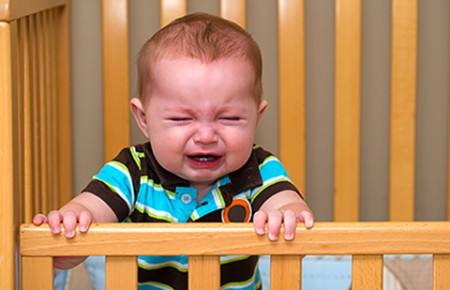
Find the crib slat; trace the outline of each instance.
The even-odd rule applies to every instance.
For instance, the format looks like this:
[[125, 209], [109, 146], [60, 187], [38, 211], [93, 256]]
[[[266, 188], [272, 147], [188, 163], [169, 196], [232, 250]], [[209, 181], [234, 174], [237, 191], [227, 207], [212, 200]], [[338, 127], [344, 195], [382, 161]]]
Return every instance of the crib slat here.
[[450, 289], [450, 255], [434, 255], [433, 262], [433, 289], [436, 290], [441, 290]]
[[0, 22], [0, 64], [0, 102], [0, 125], [3, 131], [0, 136], [0, 171], [2, 175], [2, 182], [0, 182], [0, 235], [2, 241], [0, 247], [0, 256], [2, 259], [0, 269], [0, 288], [9, 289], [14, 289], [14, 245], [15, 239], [14, 234], [14, 209], [12, 206], [14, 197], [12, 193], [14, 189], [13, 182], [14, 178], [13, 167], [13, 148], [11, 138], [13, 133], [12, 114], [11, 106], [12, 108], [11, 65], [11, 41], [11, 28], [8, 23]]
[[53, 290], [53, 257], [22, 257], [22, 289], [28, 289]]
[[128, 290], [133, 290], [137, 289], [137, 256], [107, 256], [105, 262], [106, 260], [105, 269], [105, 290], [119, 289]]
[[24, 142], [28, 146], [24, 146], [24, 213], [25, 217], [24, 218], [26, 222], [31, 222], [32, 218], [33, 210], [33, 165], [32, 148], [31, 144], [33, 144], [32, 137], [32, 126], [31, 128], [32, 120], [31, 86], [30, 67], [30, 39], [28, 18], [20, 19], [21, 41], [22, 64], [24, 73], [22, 81], [23, 100], [23, 110], [24, 116], [23, 120]]
[[41, 161], [40, 148], [39, 140], [41, 139], [39, 128], [40, 124], [39, 119], [39, 108], [38, 104], [39, 98], [38, 64], [38, 40], [37, 33], [38, 35], [36, 15], [31, 15], [29, 19], [29, 32], [31, 37], [30, 40], [30, 50], [31, 68], [30, 72], [31, 78], [31, 110], [32, 108], [31, 117], [31, 123], [32, 139], [30, 145], [33, 148], [31, 153], [33, 162], [33, 169], [32, 167], [34, 185], [33, 192], [33, 213], [41, 212], [41, 201], [39, 197], [41, 194], [41, 184], [42, 182], [39, 174]]
[[130, 145], [130, 126], [129, 103], [129, 70], [128, 25], [128, 1], [124, 0], [117, 1], [103, 0], [102, 5], [103, 39], [103, 80], [104, 102], [104, 155], [106, 161], [110, 161], [123, 148]]
[[48, 210], [55, 208], [53, 205], [55, 198], [54, 179], [55, 175], [53, 164], [54, 164], [54, 153], [55, 151], [53, 147], [54, 135], [53, 127], [55, 123], [52, 117], [54, 113], [53, 104], [53, 92], [52, 88], [53, 80], [53, 76], [51, 68], [53, 49], [51, 45], [51, 40], [53, 36], [51, 29], [52, 27], [50, 21], [50, 10], [47, 10], [42, 13], [43, 15], [44, 54], [45, 96], [45, 112], [44, 117], [45, 121], [46, 133], [45, 140], [46, 138], [47, 166], [46, 170], [47, 172], [47, 194], [46, 206]]
[[189, 289], [220, 289], [220, 263], [219, 256], [189, 256], [189, 266], [188, 279]]
[[[23, 96], [22, 79], [23, 73], [22, 69], [21, 46], [21, 40], [19, 23], [16, 21], [11, 24], [11, 48], [12, 86], [12, 92], [13, 118], [14, 133], [12, 136], [15, 150], [13, 152], [13, 159], [15, 164], [14, 169], [14, 176], [16, 177], [14, 181], [15, 195], [14, 199], [22, 210], [24, 206], [24, 174], [23, 176], [24, 168], [23, 161], [24, 163], [24, 145], [23, 140], [24, 136], [23, 125]], [[19, 221], [24, 221], [24, 214], [22, 211], [19, 217]]]
[[59, 175], [57, 159], [58, 149], [57, 143], [58, 137], [57, 131], [58, 129], [58, 121], [57, 116], [58, 112], [57, 101], [57, 95], [56, 93], [57, 89], [56, 66], [56, 55], [51, 51], [56, 51], [56, 41], [55, 20], [56, 10], [48, 11], [48, 18], [49, 24], [48, 28], [49, 32], [49, 63], [50, 81], [49, 85], [50, 93], [50, 104], [49, 109], [50, 111], [49, 118], [51, 137], [50, 149], [51, 157], [51, 171], [50, 175], [51, 179], [52, 197], [50, 204], [50, 208], [59, 208], [59, 196], [58, 192], [59, 182]]
[[45, 77], [46, 79], [45, 70], [45, 51], [43, 17], [42, 13], [38, 13], [36, 16], [37, 44], [38, 55], [37, 66], [38, 101], [36, 105], [37, 105], [39, 113], [38, 118], [37, 116], [39, 134], [40, 138], [38, 139], [39, 145], [40, 166], [39, 168], [40, 190], [38, 198], [40, 202], [39, 212], [48, 212], [47, 204], [48, 196], [48, 165], [47, 138], [46, 113], [46, 96]]
[[369, 290], [382, 289], [383, 283], [383, 255], [354, 255], [352, 263], [352, 289], [365, 289]]
[[58, 162], [57, 167], [59, 179], [58, 188], [59, 202], [58, 207], [68, 202], [72, 197], [72, 146], [71, 121], [72, 117], [71, 110], [71, 89], [70, 82], [71, 79], [70, 72], [70, 9], [69, 0], [65, 0], [66, 5], [56, 10], [57, 16], [55, 20], [57, 29], [57, 38], [56, 42], [58, 47], [57, 54], [56, 76], [57, 80], [57, 94], [58, 98], [57, 107], [58, 130], [57, 134], [58, 138]]
[[62, 0], [41, 0], [37, 1], [14, 1], [13, 5], [10, 4], [11, 1], [2, 1], [10, 5], [5, 5], [5, 9], [0, 10], [0, 19], [5, 20], [12, 20], [27, 16], [33, 14], [46, 10], [62, 5], [68, 1]]
[[417, 0], [393, 0], [392, 5], [392, 41], [391, 64], [391, 114], [390, 147], [390, 206], [389, 213], [391, 221], [407, 221], [414, 220], [414, 191], [415, 159], [415, 128], [416, 94], [417, 36], [417, 13], [418, 5]]
[[301, 289], [301, 256], [295, 255], [289, 255], [284, 256], [278, 255], [272, 255], [271, 260], [270, 289], [275, 289], [279, 290], [283, 289], [287, 290], [294, 289]]
[[279, 57], [279, 121], [280, 157], [290, 176], [293, 181], [303, 194], [305, 193], [305, 81], [304, 55], [305, 51], [304, 44], [304, 0], [295, 1], [278, 0], [278, 33], [279, 37], [278, 41]]
[[336, 60], [335, 69], [335, 171], [334, 221], [359, 221], [359, 183], [360, 175], [359, 171], [360, 157], [360, 84], [361, 50], [361, 0], [336, 0], [336, 47], [335, 56]]
[[161, 27], [165, 26], [166, 25], [173, 20], [186, 14], [187, 12], [187, 1], [185, 0], [160, 0], [160, 23]]
[[246, 1], [240, 0], [220, 0], [220, 16], [227, 19], [232, 21], [238, 24], [245, 29], [246, 25]]

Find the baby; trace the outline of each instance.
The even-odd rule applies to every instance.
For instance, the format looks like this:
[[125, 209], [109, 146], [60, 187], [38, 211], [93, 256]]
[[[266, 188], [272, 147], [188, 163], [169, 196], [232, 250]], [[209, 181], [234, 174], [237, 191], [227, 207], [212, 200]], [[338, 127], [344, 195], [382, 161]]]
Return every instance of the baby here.
[[[259, 47], [247, 32], [234, 23], [212, 15], [197, 13], [176, 20], [156, 33], [143, 47], [138, 58], [138, 87], [140, 98], [131, 99], [131, 110], [139, 128], [150, 142], [122, 150], [114, 160], [106, 164], [81, 193], [59, 210], [52, 211], [46, 216], [38, 213], [32, 221], [37, 225], [48, 223], [53, 234], [59, 234], [63, 223], [66, 238], [74, 237], [77, 224], [80, 232], [87, 232], [91, 223], [127, 222], [253, 222], [256, 234], [263, 235], [267, 232], [270, 240], [278, 240], [281, 227], [284, 223], [284, 239], [293, 240], [297, 222], [303, 222], [307, 228], [312, 228], [314, 221], [313, 215], [277, 158], [254, 143], [255, 130], [268, 102], [262, 99], [262, 62]], [[182, 256], [138, 257], [140, 289], [187, 289], [187, 256]], [[221, 285], [241, 289], [259, 289], [261, 284], [257, 268], [258, 256], [222, 256], [221, 261]], [[57, 257], [54, 261], [57, 268], [70, 268], [83, 261], [86, 257]]]

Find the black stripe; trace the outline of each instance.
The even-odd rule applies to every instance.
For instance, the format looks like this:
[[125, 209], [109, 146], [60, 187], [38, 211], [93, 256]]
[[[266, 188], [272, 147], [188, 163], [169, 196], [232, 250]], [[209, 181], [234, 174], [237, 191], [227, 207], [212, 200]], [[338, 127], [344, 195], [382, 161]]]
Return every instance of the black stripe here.
[[292, 190], [298, 193], [300, 197], [302, 197], [298, 190], [291, 182], [287, 181], [280, 181], [271, 185], [266, 188], [261, 192], [258, 195], [255, 199], [252, 205], [253, 212], [254, 212], [258, 211], [264, 202], [266, 201], [272, 196], [283, 190]]
[[[164, 267], [159, 269], [149, 270], [141, 268], [138, 269], [138, 280], [140, 283], [151, 282], [156, 282], [165, 284], [175, 289], [187, 289], [188, 281], [188, 272], [181, 272], [177, 269], [172, 267]], [[243, 260], [240, 260], [221, 265], [221, 286], [225, 285], [229, 283], [234, 283], [245, 282], [249, 280], [253, 277], [258, 260], [258, 256], [251, 256]]]

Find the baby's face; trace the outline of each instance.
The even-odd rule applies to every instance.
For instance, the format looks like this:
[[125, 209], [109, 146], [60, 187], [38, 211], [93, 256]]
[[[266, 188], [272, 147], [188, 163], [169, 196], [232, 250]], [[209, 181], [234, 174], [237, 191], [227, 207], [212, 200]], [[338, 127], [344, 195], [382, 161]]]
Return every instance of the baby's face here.
[[195, 187], [208, 186], [222, 176], [238, 169], [245, 164], [251, 154], [255, 131], [259, 120], [266, 106], [266, 100], [257, 105], [254, 97], [255, 77], [252, 67], [248, 62], [233, 58], [223, 59], [209, 63], [204, 63], [187, 57], [178, 59], [161, 59], [153, 68], [151, 96], [147, 96], [148, 100], [144, 107], [147, 125], [144, 133], [150, 141], [156, 158], [165, 169], [189, 181]]

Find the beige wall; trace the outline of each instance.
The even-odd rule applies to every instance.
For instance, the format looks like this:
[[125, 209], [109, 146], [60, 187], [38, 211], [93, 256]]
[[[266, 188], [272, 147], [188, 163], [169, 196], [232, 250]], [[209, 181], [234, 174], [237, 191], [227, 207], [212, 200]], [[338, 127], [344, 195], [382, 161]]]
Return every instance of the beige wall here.
[[[449, 17], [450, 5], [448, 0], [419, 0], [419, 45], [417, 99], [417, 134], [416, 215], [418, 220], [444, 220], [446, 216], [448, 124], [449, 72], [449, 40], [450, 28]], [[386, 220], [388, 215], [388, 162], [389, 92], [390, 0], [363, 0], [362, 86], [361, 195], [361, 220]], [[333, 146], [334, 42], [334, 0], [305, 0], [306, 23], [306, 40], [307, 172], [306, 190], [309, 202], [319, 220], [331, 220], [333, 196]], [[74, 138], [74, 192], [78, 193], [103, 164], [102, 115], [101, 5], [99, 0], [72, 0], [72, 59]], [[247, 27], [261, 46], [264, 60], [264, 93], [269, 105], [257, 134], [257, 143], [274, 152], [278, 153], [277, 132], [278, 106], [276, 4], [276, 0], [248, 0]], [[135, 79], [134, 58], [142, 43], [158, 29], [159, 0], [132, 0], [130, 4], [130, 32], [131, 82], [130, 95], [135, 96]], [[187, 2], [189, 12], [200, 11], [218, 14], [218, 1], [191, 0]], [[143, 142], [142, 136], [133, 124], [132, 129], [132, 143]]]

